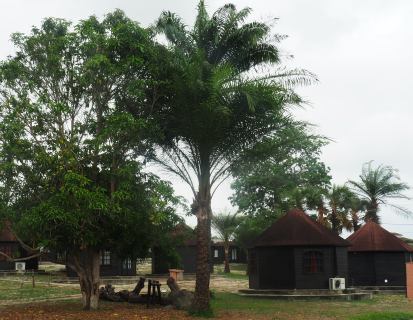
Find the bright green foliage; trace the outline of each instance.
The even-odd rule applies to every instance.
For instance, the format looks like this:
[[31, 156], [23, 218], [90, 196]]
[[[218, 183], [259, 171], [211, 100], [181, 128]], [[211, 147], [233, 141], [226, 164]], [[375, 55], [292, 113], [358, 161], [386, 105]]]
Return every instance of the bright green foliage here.
[[371, 220], [377, 222], [381, 221], [378, 215], [379, 207], [381, 205], [387, 205], [405, 214], [409, 214], [412, 213], [408, 210], [399, 206], [389, 202], [392, 199], [408, 199], [408, 197], [402, 193], [410, 188], [407, 184], [400, 181], [397, 170], [389, 166], [380, 165], [374, 168], [371, 161], [363, 165], [362, 173], [359, 177], [359, 181], [349, 181], [349, 185], [353, 188], [354, 192], [358, 194], [360, 198], [368, 203], [367, 207], [367, 211], [365, 215], [365, 221]]
[[233, 169], [235, 180], [231, 187], [236, 191], [232, 199], [233, 204], [238, 206], [240, 211], [256, 216], [266, 216], [271, 222], [278, 216], [288, 210], [295, 207], [304, 209], [307, 204], [315, 207], [318, 200], [322, 201], [320, 194], [328, 187], [331, 177], [328, 169], [320, 159], [321, 149], [327, 142], [325, 138], [311, 134], [307, 125], [299, 123], [287, 123], [285, 127], [278, 131], [273, 135], [266, 138], [252, 149], [245, 153]]
[[236, 245], [240, 246], [246, 253], [248, 248], [252, 245], [254, 240], [267, 228], [270, 226], [273, 221], [262, 215], [253, 216], [247, 215], [243, 220], [236, 230], [234, 234], [234, 241], [238, 244]]
[[150, 150], [150, 140], [155, 133], [153, 126], [145, 119], [122, 112], [130, 101], [144, 108], [142, 92], [150, 80], [147, 62], [152, 53], [151, 41], [146, 31], [119, 11], [115, 11], [100, 21], [93, 16], [72, 27], [69, 22], [59, 19], [45, 19], [40, 28], [33, 28], [29, 35], [15, 34], [12, 39], [16, 47], [16, 54], [0, 64], [1, 123], [0, 128], [0, 174], [2, 203], [8, 219], [12, 220], [14, 228], [35, 245], [72, 254], [91, 248], [95, 251], [109, 247], [121, 256], [137, 257], [146, 255], [157, 231], [170, 227], [176, 222], [175, 207], [180, 201], [173, 194], [172, 187], [152, 175], [142, 173], [142, 165], [138, 159]]

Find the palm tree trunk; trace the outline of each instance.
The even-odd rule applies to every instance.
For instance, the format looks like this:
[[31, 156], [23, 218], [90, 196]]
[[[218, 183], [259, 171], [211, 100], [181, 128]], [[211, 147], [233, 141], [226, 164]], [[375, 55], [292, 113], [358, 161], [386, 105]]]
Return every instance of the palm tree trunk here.
[[339, 229], [338, 220], [337, 210], [333, 205], [331, 212], [331, 219], [332, 229], [337, 235], [339, 232], [338, 227]]
[[353, 230], [356, 231], [360, 228], [359, 221], [358, 211], [356, 210], [352, 210], [351, 212], [352, 222]]
[[373, 199], [370, 203], [367, 209], [367, 211], [365, 217], [365, 221], [372, 221], [376, 223], [380, 223], [380, 220], [377, 213], [378, 211], [378, 205], [377, 201]]
[[210, 269], [211, 221], [212, 215], [211, 206], [210, 177], [209, 158], [201, 158], [201, 174], [198, 193], [193, 205], [193, 210], [197, 218], [197, 252], [196, 279], [194, 300], [192, 304], [192, 311], [196, 313], [208, 312], [210, 309], [210, 293], [209, 289], [210, 279]]
[[317, 207], [318, 216], [317, 217], [317, 221], [321, 224], [325, 225], [325, 214], [324, 210], [325, 211], [323, 206], [321, 205]]
[[230, 273], [229, 258], [229, 242], [230, 241], [226, 240], [224, 242], [224, 272], [226, 273]]

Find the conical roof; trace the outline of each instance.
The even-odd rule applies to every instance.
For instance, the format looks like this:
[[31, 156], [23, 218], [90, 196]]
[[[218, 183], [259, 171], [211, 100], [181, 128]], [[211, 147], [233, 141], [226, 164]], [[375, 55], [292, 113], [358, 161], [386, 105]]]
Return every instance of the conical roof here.
[[350, 246], [350, 243], [342, 238], [326, 227], [317, 222], [312, 219], [301, 210], [297, 209], [293, 209], [276, 221], [259, 236], [252, 245], [252, 247], [274, 246]]
[[351, 235], [346, 239], [352, 244], [348, 251], [384, 251], [407, 252], [413, 252], [413, 248], [404, 242], [399, 238], [388, 231], [375, 222], [369, 221], [357, 231]]

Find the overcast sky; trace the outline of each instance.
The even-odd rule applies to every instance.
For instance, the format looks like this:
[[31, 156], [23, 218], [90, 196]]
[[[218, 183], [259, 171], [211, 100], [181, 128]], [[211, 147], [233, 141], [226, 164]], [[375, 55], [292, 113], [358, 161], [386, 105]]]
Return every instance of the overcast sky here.
[[[290, 36], [280, 44], [284, 55], [293, 54], [295, 59], [287, 61], [289, 65], [297, 66], [314, 72], [320, 79], [319, 84], [297, 90], [311, 103], [305, 109], [296, 111], [297, 117], [316, 124], [318, 132], [334, 140], [323, 152], [323, 159], [330, 168], [335, 183], [343, 183], [349, 179], [356, 179], [364, 162], [374, 160], [378, 164], [390, 165], [398, 169], [402, 180], [413, 187], [413, 153], [411, 140], [413, 136], [413, 88], [412, 84], [413, 64], [413, 1], [345, 0], [233, 0], [239, 8], [250, 6], [253, 10], [252, 17], [265, 21], [276, 17], [280, 19], [274, 27], [274, 32]], [[49, 0], [0, 1], [0, 59], [4, 58], [14, 51], [9, 39], [12, 32], [28, 32], [33, 25], [39, 25], [43, 18], [52, 16], [76, 21], [92, 15], [101, 16], [117, 8], [124, 10], [128, 16], [146, 26], [154, 21], [163, 9], [178, 13], [188, 25], [192, 25], [196, 10], [197, 0], [164, 1], [160, 0], [143, 1], [139, 0], [73, 0], [69, 1]], [[380, 213], [385, 228], [413, 238], [413, 218], [406, 219], [388, 208], [382, 208]], [[213, 198], [213, 209], [217, 211], [231, 206], [227, 198], [231, 193], [228, 182]], [[229, 1], [211, 0], [206, 2], [210, 13]], [[177, 191], [191, 201], [191, 195], [182, 183], [173, 181]], [[398, 204], [413, 210], [413, 201], [397, 201]], [[407, 194], [413, 197], [413, 190]]]

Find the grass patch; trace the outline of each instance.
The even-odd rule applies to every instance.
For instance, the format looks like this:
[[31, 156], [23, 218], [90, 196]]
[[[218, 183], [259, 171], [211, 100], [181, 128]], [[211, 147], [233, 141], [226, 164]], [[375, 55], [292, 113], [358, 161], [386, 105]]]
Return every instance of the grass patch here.
[[351, 320], [412, 320], [413, 318], [413, 313], [393, 312], [380, 312], [378, 313], [371, 313], [353, 317], [352, 316]]
[[44, 299], [60, 297], [76, 294], [80, 293], [79, 289], [71, 287], [57, 286], [50, 286], [42, 284], [37, 283], [33, 289], [32, 283], [26, 282], [22, 284], [20, 281], [0, 280], [0, 301], [11, 301], [39, 299], [39, 300]]
[[225, 273], [224, 270], [224, 266], [223, 264], [214, 266], [215, 274], [222, 276], [226, 278], [237, 280], [248, 280], [248, 276], [246, 274], [246, 264], [237, 264], [233, 263], [235, 264], [230, 264], [230, 273]]
[[248, 280], [248, 276], [244, 274], [235, 273], [233, 272], [230, 273], [220, 272], [215, 273], [220, 276], [222, 276], [229, 279], [240, 280]]
[[372, 320], [380, 319], [387, 320], [396, 320], [413, 319], [413, 303], [408, 301], [403, 295], [377, 295], [372, 300], [358, 301], [282, 301], [242, 297], [232, 293], [224, 293], [216, 293], [215, 298], [211, 300], [212, 307], [215, 312], [240, 312], [249, 316], [252, 320], [254, 315], [264, 315], [269, 316], [273, 319], [309, 319]]

